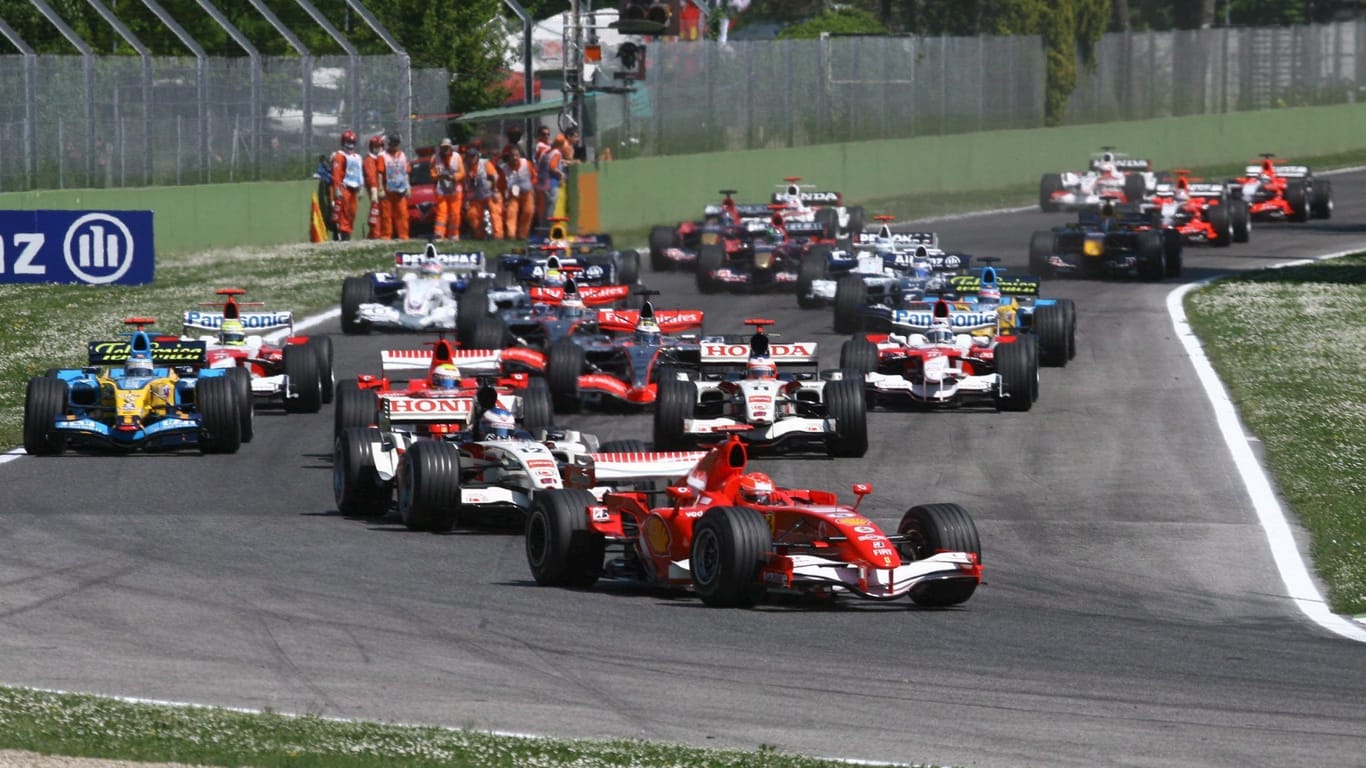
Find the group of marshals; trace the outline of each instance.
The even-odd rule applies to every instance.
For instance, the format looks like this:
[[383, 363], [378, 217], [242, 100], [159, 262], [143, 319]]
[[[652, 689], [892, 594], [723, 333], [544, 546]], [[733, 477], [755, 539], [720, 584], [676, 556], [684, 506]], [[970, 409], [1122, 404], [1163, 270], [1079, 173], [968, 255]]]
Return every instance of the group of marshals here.
[[[545, 222], [553, 214], [575, 137], [573, 129], [551, 141], [549, 127], [540, 128], [532, 157], [525, 157], [519, 145], [510, 141], [495, 160], [483, 157], [478, 145], [467, 145], [459, 152], [450, 139], [443, 139], [429, 165], [435, 188], [435, 239], [459, 240], [462, 228], [478, 239], [527, 239], [534, 222]], [[332, 205], [338, 240], [351, 240], [362, 188], [370, 201], [368, 237], [372, 239], [409, 239], [410, 160], [403, 151], [398, 133], [378, 134], [370, 138], [367, 156], [357, 152], [357, 134], [350, 129], [341, 134], [340, 147], [331, 157]]]

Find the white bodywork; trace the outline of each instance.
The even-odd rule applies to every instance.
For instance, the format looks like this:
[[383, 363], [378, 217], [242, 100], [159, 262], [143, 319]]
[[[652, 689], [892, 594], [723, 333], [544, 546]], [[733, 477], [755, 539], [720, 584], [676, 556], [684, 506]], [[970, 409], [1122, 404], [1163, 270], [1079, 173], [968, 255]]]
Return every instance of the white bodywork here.
[[[859, 232], [853, 246], [856, 263], [853, 268], [841, 274], [856, 274], [861, 276], [865, 285], [885, 291], [902, 280], [903, 276], [913, 273], [918, 265], [930, 274], [924, 290], [942, 289], [948, 286], [947, 279], [935, 274], [936, 270], [957, 270], [963, 266], [958, 255], [945, 253], [939, 245], [938, 234], [930, 232], [896, 233], [885, 222], [874, 232]], [[836, 298], [838, 277], [826, 277], [813, 280], [810, 296], [832, 302]], [[883, 258], [883, 253], [893, 253], [897, 256], [895, 265], [889, 266]]]
[[[248, 333], [242, 345], [223, 345], [218, 334], [224, 318], [221, 311], [209, 311], [189, 310], [182, 315], [182, 339], [194, 338], [205, 343], [206, 353], [219, 350], [236, 351], [246, 350], [248, 361], [259, 358], [259, 351], [265, 343], [263, 334], [285, 330], [291, 336], [293, 332], [292, 311], [260, 312], [240, 312], [238, 318]], [[251, 376], [251, 391], [254, 398], [263, 399], [286, 398], [290, 391], [288, 375], [283, 373], [269, 376]], [[221, 358], [210, 362], [209, 368], [230, 368], [239, 366], [236, 358]], [[195, 338], [189, 335], [196, 331], [205, 332]], [[332, 371], [324, 371], [325, 375], [330, 375]]]
[[923, 382], [913, 382], [898, 374], [887, 374], [874, 371], [865, 374], [865, 381], [868, 387], [879, 394], [904, 396], [924, 402], [944, 403], [966, 395], [993, 395], [1001, 388], [1000, 374], [970, 374], [963, 372], [962, 355], [970, 354], [973, 348], [989, 345], [990, 338], [961, 333], [955, 334], [954, 345], [941, 345], [929, 344], [921, 333], [910, 333], [903, 336], [892, 334], [887, 341], [877, 344], [879, 351], [890, 349], [913, 349], [919, 351], [923, 359]]
[[400, 306], [396, 307], [377, 302], [367, 302], [359, 304], [358, 319], [376, 326], [394, 326], [412, 330], [453, 330], [456, 326], [456, 312], [458, 304], [451, 290], [450, 280], [427, 278], [410, 272], [402, 275], [404, 287], [399, 290]]

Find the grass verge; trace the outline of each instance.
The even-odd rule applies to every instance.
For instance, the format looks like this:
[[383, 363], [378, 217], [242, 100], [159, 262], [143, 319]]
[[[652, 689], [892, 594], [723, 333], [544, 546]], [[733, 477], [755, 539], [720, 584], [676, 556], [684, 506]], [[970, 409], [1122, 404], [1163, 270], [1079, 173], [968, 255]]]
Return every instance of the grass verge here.
[[592, 742], [493, 735], [476, 731], [341, 721], [274, 714], [251, 714], [216, 708], [177, 707], [132, 703], [100, 697], [0, 688], [0, 748], [79, 757], [263, 768], [388, 768], [399, 765], [411, 768], [529, 768], [539, 766], [677, 768], [834, 768], [845, 763], [780, 754], [767, 746], [751, 752], [697, 749], [626, 740]]
[[1257, 271], [1223, 279], [1188, 295], [1184, 303], [1191, 323], [1250, 431], [1264, 444], [1263, 460], [1292, 511], [1310, 534], [1316, 570], [1327, 586], [1329, 604], [1334, 612], [1350, 615], [1366, 614], [1366, 479], [1366, 323], [1360, 308], [1366, 305], [1366, 253], [1307, 265]]

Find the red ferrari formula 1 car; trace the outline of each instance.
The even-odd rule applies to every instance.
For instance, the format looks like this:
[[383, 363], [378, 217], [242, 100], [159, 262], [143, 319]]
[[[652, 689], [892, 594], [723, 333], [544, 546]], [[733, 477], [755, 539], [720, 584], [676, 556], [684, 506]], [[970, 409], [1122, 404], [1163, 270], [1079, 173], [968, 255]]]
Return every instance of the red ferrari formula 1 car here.
[[1234, 242], [1246, 242], [1250, 239], [1251, 225], [1251, 212], [1247, 201], [1230, 196], [1226, 185], [1193, 181], [1186, 170], [1176, 170], [1174, 181], [1159, 183], [1153, 196], [1146, 205], [1156, 212], [1159, 227], [1177, 230], [1187, 243], [1204, 243], [1217, 247], [1225, 247]]
[[1259, 164], [1246, 166], [1244, 176], [1228, 181], [1232, 193], [1248, 202], [1252, 217], [1261, 220], [1285, 220], [1302, 223], [1312, 218], [1330, 219], [1333, 208], [1331, 181], [1324, 179], [1315, 179], [1308, 167], [1276, 164], [1272, 153], [1264, 153]]
[[840, 504], [835, 493], [823, 490], [776, 488], [765, 474], [747, 472], [747, 455], [743, 442], [734, 438], [711, 450], [678, 484], [667, 488], [668, 504], [652, 508], [649, 494], [638, 492], [608, 492], [599, 500], [587, 491], [572, 489], [545, 490], [535, 497], [527, 521], [525, 544], [530, 569], [538, 585], [586, 588], [602, 578], [673, 588], [691, 587], [708, 606], [753, 606], [769, 591], [832, 597], [845, 593], [872, 600], [892, 600], [907, 596], [919, 606], [952, 606], [968, 600], [982, 579], [979, 537], [969, 514], [956, 504], [913, 505], [903, 516], [895, 533], [887, 533], [857, 510], [870, 485], [854, 484], [855, 505]]

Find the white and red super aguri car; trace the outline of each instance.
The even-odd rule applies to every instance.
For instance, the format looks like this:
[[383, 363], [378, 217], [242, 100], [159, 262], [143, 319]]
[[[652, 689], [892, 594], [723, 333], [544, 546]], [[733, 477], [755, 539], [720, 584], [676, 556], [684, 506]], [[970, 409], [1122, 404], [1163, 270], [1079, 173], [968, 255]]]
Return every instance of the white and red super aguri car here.
[[971, 516], [956, 504], [913, 505], [903, 516], [895, 533], [887, 533], [858, 510], [859, 502], [872, 490], [868, 484], [855, 484], [852, 489], [858, 500], [853, 506], [840, 504], [835, 492], [773, 487], [767, 476], [748, 472], [745, 444], [734, 438], [714, 448], [668, 491], [669, 504], [652, 508], [650, 495], [630, 491], [608, 492], [599, 499], [580, 489], [543, 490], [534, 497], [527, 520], [525, 543], [530, 568], [538, 585], [585, 588], [603, 578], [674, 588], [690, 587], [711, 606], [751, 606], [771, 590], [832, 597], [841, 593], [881, 601], [906, 597], [923, 606], [952, 606], [968, 600], [982, 580], [980, 541]]

